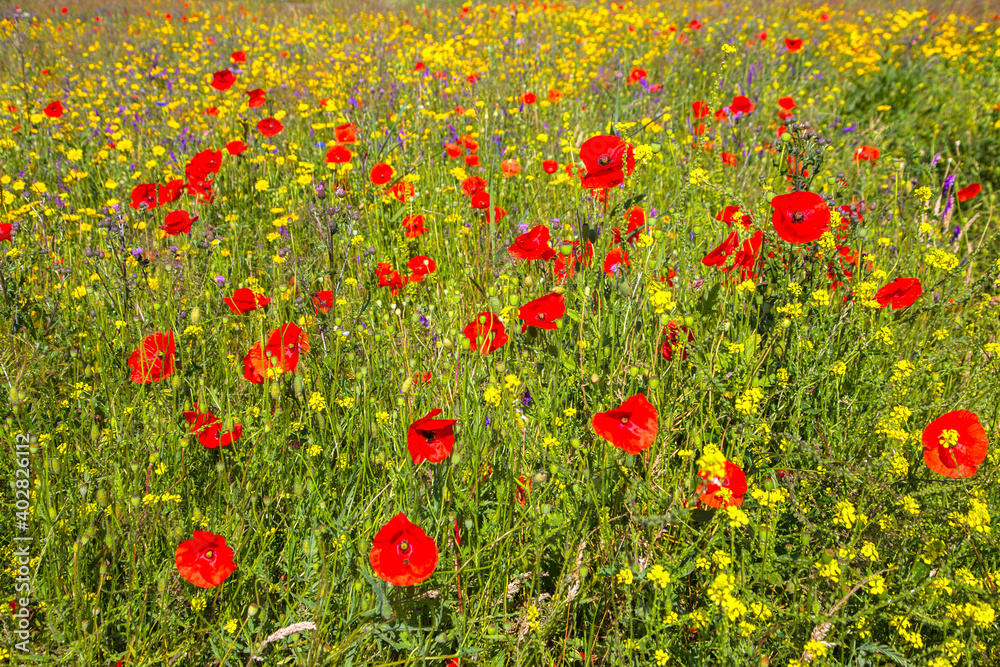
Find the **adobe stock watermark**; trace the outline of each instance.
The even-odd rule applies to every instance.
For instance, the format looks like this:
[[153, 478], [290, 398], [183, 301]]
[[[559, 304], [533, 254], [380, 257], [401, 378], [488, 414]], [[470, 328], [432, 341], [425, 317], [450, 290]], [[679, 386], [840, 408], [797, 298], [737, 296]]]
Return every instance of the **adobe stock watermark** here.
[[14, 551], [17, 564], [17, 575], [15, 579], [15, 599], [16, 607], [13, 613], [15, 642], [14, 649], [19, 652], [26, 653], [30, 651], [31, 630], [30, 625], [30, 597], [32, 589], [30, 572], [31, 550], [31, 541], [29, 516], [31, 483], [31, 471], [30, 450], [33, 439], [31, 435], [16, 435], [15, 440], [15, 477], [12, 484], [15, 497], [15, 520]]

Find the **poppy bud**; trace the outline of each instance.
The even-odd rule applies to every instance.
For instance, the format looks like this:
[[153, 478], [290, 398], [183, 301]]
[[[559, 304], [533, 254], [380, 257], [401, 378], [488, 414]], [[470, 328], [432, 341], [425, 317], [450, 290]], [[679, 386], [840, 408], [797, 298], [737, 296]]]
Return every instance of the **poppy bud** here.
[[194, 307], [190, 312], [189, 317], [192, 325], [198, 324], [200, 320], [201, 314], [200, 308]]
[[297, 399], [301, 400], [304, 395], [304, 388], [303, 383], [301, 377], [295, 376], [293, 383], [293, 391]]
[[59, 474], [60, 470], [60, 464], [58, 460], [56, 459], [52, 459], [51, 464], [51, 468], [53, 473], [55, 474]]
[[269, 507], [272, 503], [272, 499], [269, 495], [265, 495], [262, 500], [263, 503], [265, 507]]
[[104, 488], [99, 488], [97, 492], [97, 502], [102, 506], [107, 506], [108, 502], [108, 498], [107, 493]]
[[578, 438], [574, 438], [570, 440], [571, 447], [578, 448], [581, 446], [581, 442]]
[[171, 383], [173, 389], [178, 389], [181, 387], [182, 383], [181, 378], [177, 376], [176, 376], [172, 378]]
[[256, 616], [260, 612], [260, 607], [255, 603], [251, 603], [247, 609], [247, 616], [252, 617]]
[[130, 465], [131, 470], [134, 474], [135, 473], [137, 472], [139, 467], [139, 463], [135, 461], [133, 461]]
[[649, 381], [649, 385], [650, 389], [657, 389], [660, 383], [659, 379], [654, 378]]
[[702, 227], [700, 226], [695, 226], [692, 231], [696, 234], [701, 234], [702, 232]]
[[781, 324], [782, 328], [788, 329], [791, 326], [792, 322], [790, 318], [786, 317], [782, 319]]
[[149, 462], [152, 463], [156, 463], [160, 458], [160, 452], [158, 450], [151, 452], [149, 455]]
[[187, 438], [181, 438], [179, 442], [180, 446], [183, 448], [187, 447], [190, 443], [190, 440]]
[[309, 556], [311, 548], [310, 542], [308, 538], [304, 538], [302, 541], [302, 551], [304, 555]]
[[130, 499], [130, 501], [133, 507], [136, 508], [138, 507], [141, 501], [141, 500], [140, 496], [136, 495], [132, 495]]
[[636, 378], [639, 374], [640, 370], [638, 367], [632, 366], [629, 370], [630, 374], [632, 378]]
[[106, 561], [100, 564], [99, 571], [101, 577], [107, 576], [106, 575], [108, 571], [108, 562]]
[[91, 430], [90, 435], [92, 441], [97, 442], [100, 438], [101, 433], [100, 428], [96, 422], [92, 426]]
[[301, 498], [304, 493], [304, 487], [300, 480], [296, 480], [293, 484], [293, 492], [295, 496]]
[[280, 386], [276, 383], [270, 385], [270, 396], [273, 401], [278, 401], [280, 398]]
[[48, 515], [50, 519], [51, 520], [55, 520], [58, 514], [56, 508], [53, 506], [49, 506], [48, 509]]
[[225, 465], [222, 461], [218, 461], [215, 466], [217, 473], [222, 474], [225, 470]]
[[572, 254], [573, 248], [572, 244], [568, 243], [562, 243], [560, 246], [560, 251], [562, 255], [568, 256]]

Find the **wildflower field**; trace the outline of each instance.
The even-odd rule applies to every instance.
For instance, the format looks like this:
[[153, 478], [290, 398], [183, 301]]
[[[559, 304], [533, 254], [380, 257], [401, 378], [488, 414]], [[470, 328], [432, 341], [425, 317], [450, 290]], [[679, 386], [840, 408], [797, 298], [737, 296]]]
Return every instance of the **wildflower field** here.
[[1000, 15], [975, 2], [966, 11], [763, 2], [578, 3], [331, 5], [155, 2], [147, 6], [7, 6], [0, 18], [0, 380], [3, 384], [0, 663], [20, 665], [442, 665], [978, 666], [1000, 664], [1000, 544], [993, 523], [1000, 510], [1000, 240], [994, 219], [1000, 180]]

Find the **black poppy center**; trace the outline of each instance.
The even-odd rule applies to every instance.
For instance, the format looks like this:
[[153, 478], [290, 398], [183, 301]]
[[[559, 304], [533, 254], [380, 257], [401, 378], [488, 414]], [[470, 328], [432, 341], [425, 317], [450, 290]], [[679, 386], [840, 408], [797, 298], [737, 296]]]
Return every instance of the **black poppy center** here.
[[544, 312], [540, 312], [536, 315], [536, 319], [539, 321], [545, 321], [546, 319], [546, 315]]
[[612, 158], [607, 155], [602, 155], [597, 159], [597, 163], [602, 166], [606, 166], [612, 162]]
[[211, 560], [215, 557], [213, 556], [215, 555], [213, 551], [209, 549], [209, 550], [205, 551], [203, 555], [207, 560]]
[[[436, 440], [437, 436], [435, 431], [427, 430], [418, 430], [418, 432], [425, 440], [427, 444], [429, 444]], [[403, 544], [407, 544], [404, 541]]]
[[626, 425], [628, 424], [630, 420], [630, 416], [628, 415], [624, 415], [620, 417], [619, 421], [621, 425]]
[[797, 223], [801, 222], [805, 219], [805, 215], [802, 211], [797, 211], [792, 214], [792, 220]]

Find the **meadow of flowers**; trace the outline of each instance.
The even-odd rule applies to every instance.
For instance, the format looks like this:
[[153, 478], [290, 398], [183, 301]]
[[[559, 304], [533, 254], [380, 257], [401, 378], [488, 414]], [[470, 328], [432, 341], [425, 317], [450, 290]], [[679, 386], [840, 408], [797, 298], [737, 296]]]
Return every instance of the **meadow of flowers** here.
[[0, 379], [3, 383], [2, 661], [6, 664], [123, 665], [890, 665], [939, 667], [1000, 664], [1000, 547], [992, 519], [1000, 512], [1000, 240], [993, 220], [1000, 181], [1000, 16], [897, 9], [737, 2], [598, 4], [582, 1], [339, 9], [305, 5], [168, 2], [113, 10], [39, 4], [0, 16]]

